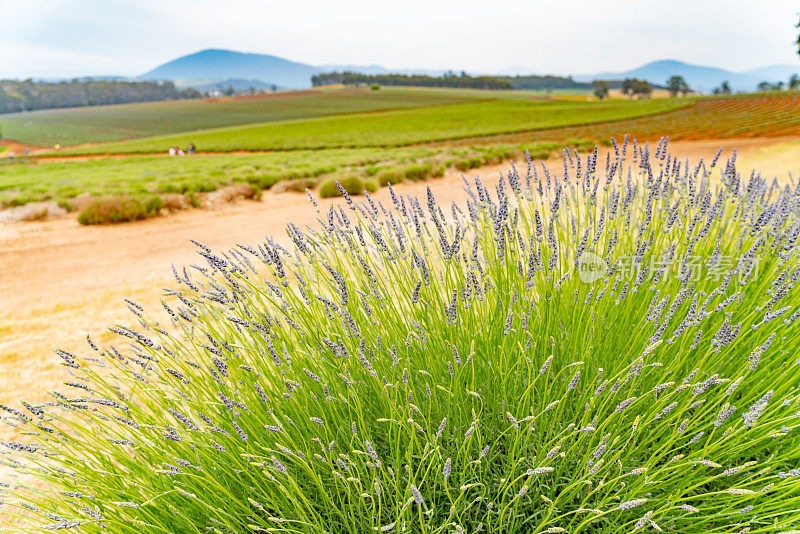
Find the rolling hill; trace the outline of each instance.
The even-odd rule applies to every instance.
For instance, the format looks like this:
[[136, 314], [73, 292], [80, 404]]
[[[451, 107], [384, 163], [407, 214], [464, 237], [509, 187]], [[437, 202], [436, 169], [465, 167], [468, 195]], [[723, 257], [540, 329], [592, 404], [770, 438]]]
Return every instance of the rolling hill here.
[[648, 63], [637, 68], [621, 72], [606, 72], [575, 76], [576, 81], [589, 81], [596, 79], [617, 80], [627, 78], [636, 78], [645, 79], [652, 83], [663, 85], [669, 77], [676, 74], [683, 76], [693, 89], [708, 92], [719, 86], [723, 81], [727, 80], [734, 91], [752, 91], [756, 89], [758, 83], [765, 80], [771, 82], [786, 81], [791, 73], [800, 72], [800, 65], [779, 65], [750, 70], [745, 72], [735, 72], [719, 68], [695, 65], [675, 60], [661, 60]]
[[165, 63], [140, 76], [139, 79], [172, 80], [186, 86], [192, 86], [194, 81], [206, 84], [216, 81], [233, 79], [258, 80], [266, 84], [274, 84], [282, 87], [297, 88], [311, 87], [310, 76], [319, 72], [319, 68], [307, 64], [290, 61], [276, 56], [240, 52], [218, 49], [206, 49]]
[[[244, 80], [261, 82], [266, 87], [273, 85], [285, 88], [301, 89], [311, 87], [311, 75], [324, 72], [349, 71], [367, 74], [383, 74], [387, 73], [441, 75], [443, 71], [420, 69], [388, 69], [378, 65], [363, 66], [342, 64], [316, 66], [288, 60], [276, 56], [219, 49], [206, 49], [165, 63], [142, 75], [139, 79], [172, 80], [180, 87], [206, 88], [221, 85], [226, 88], [229, 80]], [[590, 82], [597, 79], [618, 80], [631, 77], [645, 79], [656, 85], [663, 86], [669, 77], [676, 74], [684, 77], [693, 89], [708, 93], [727, 79], [734, 91], [754, 91], [760, 81], [785, 81], [794, 73], [800, 73], [800, 65], [772, 65], [741, 72], [735, 72], [719, 68], [691, 64], [681, 61], [665, 59], [651, 62], [634, 69], [618, 72], [605, 72], [573, 76], [576, 82]], [[515, 68], [505, 69], [505, 73], [533, 72], [529, 69]]]

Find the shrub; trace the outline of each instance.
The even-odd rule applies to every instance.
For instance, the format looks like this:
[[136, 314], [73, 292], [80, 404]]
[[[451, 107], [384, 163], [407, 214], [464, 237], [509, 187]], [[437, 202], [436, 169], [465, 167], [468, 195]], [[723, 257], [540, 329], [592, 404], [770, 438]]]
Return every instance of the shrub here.
[[78, 223], [85, 225], [116, 223], [134, 221], [157, 215], [162, 203], [161, 198], [155, 194], [145, 199], [141, 199], [123, 196], [103, 198], [92, 201], [81, 210], [78, 215]]
[[340, 188], [336, 185], [337, 181], [347, 193], [351, 195], [360, 195], [365, 190], [372, 192], [377, 190], [377, 185], [372, 180], [363, 180], [358, 176], [353, 174], [340, 176], [338, 180], [334, 178], [329, 178], [320, 182], [319, 193], [322, 198], [328, 198], [341, 196]]
[[462, 172], [471, 169], [480, 167], [483, 163], [483, 159], [479, 156], [466, 156], [455, 160], [454, 164], [455, 168]]
[[259, 173], [257, 174], [251, 175], [246, 178], [246, 181], [257, 188], [262, 190], [271, 188], [271, 187], [282, 179], [281, 176], [271, 173]]
[[413, 181], [417, 181], [426, 179], [432, 168], [431, 164], [424, 163], [426, 164], [416, 164], [407, 166], [404, 170], [405, 179], [406, 178]]
[[74, 209], [72, 203], [67, 200], [61, 200], [59, 201], [58, 201], [57, 205], [63, 209], [68, 213], [73, 211]]
[[202, 205], [200, 200], [195, 192], [191, 192], [187, 194], [187, 199], [189, 203], [192, 207], [198, 208]]
[[405, 172], [402, 167], [390, 167], [379, 170], [375, 175], [375, 177], [381, 186], [385, 186], [391, 184], [398, 184], [404, 181]]
[[58, 351], [61, 362], [75, 375], [48, 404], [4, 409], [9, 420], [28, 433], [6, 444], [17, 470], [39, 479], [34, 490], [17, 489], [3, 499], [9, 508], [24, 511], [39, 528], [81, 528], [111, 532], [537, 532], [619, 533], [646, 528], [687, 533], [757, 531], [785, 531], [798, 525], [800, 466], [798, 331], [798, 195], [790, 189], [774, 188], [757, 174], [743, 185], [732, 160], [721, 166], [678, 166], [660, 142], [652, 162], [635, 146], [618, 151], [634, 159], [610, 161], [607, 174], [594, 158], [563, 163], [570, 173], [504, 173], [494, 194], [476, 180], [468, 208], [440, 210], [432, 194], [420, 201], [392, 194], [391, 217], [373, 203], [345, 199], [353, 211], [332, 206], [318, 231], [305, 233], [289, 224], [290, 248], [269, 241], [221, 254], [199, 245], [208, 267], [177, 273], [177, 289], [166, 294], [161, 315], [130, 304], [141, 327], [112, 329], [129, 342], [128, 349], [90, 347], [89, 358]]

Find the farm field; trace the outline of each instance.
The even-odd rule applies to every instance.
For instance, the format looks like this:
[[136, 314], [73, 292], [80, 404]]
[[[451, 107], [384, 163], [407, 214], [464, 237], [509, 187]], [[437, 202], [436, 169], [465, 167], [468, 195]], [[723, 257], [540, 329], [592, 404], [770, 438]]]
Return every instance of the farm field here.
[[[360, 176], [385, 182], [387, 173], [401, 173], [390, 180], [396, 183], [407, 177], [416, 180], [441, 172], [452, 164], [463, 170], [490, 162], [502, 161], [512, 154], [521, 155], [521, 148], [501, 145], [462, 147], [442, 145], [384, 149], [374, 148], [311, 150], [238, 154], [212, 154], [179, 158], [145, 155], [83, 160], [66, 158], [58, 161], [35, 160], [3, 165], [0, 174], [0, 206], [19, 206], [31, 202], [51, 200], [61, 204], [75, 202], [76, 197], [125, 195], [140, 196], [169, 193], [190, 194], [210, 192], [230, 184], [247, 183], [260, 190], [269, 188], [280, 182], [290, 182], [301, 191], [307, 187], [313, 187], [322, 177], [356, 173]], [[535, 143], [529, 149], [537, 156], [546, 155], [557, 148], [555, 144]]]
[[549, 141], [565, 141], [575, 139], [589, 139], [600, 140], [626, 133], [635, 138], [653, 140], [662, 135], [669, 135], [671, 139], [691, 140], [764, 137], [775, 137], [800, 135], [800, 93], [790, 93], [786, 95], [763, 95], [726, 98], [705, 98], [694, 101], [690, 106], [658, 115], [612, 122], [553, 129], [537, 132], [527, 132], [513, 135], [484, 138], [483, 142], [497, 142], [514, 143], [547, 139]]
[[467, 91], [399, 90], [388, 88], [380, 91], [365, 89], [331, 89], [246, 96], [59, 109], [0, 115], [0, 130], [5, 138], [25, 144], [45, 146], [86, 144], [167, 134], [185, 131], [245, 124], [384, 110], [443, 105], [504, 97], [513, 99], [516, 95], [502, 95], [500, 91]]
[[[61, 153], [0, 163], [0, 208], [46, 201], [80, 213], [93, 198], [134, 197], [141, 207], [115, 221], [154, 215], [162, 201], [153, 197], [176, 194], [184, 197], [170, 201], [182, 207], [202, 203], [193, 196], [234, 184], [248, 184], [256, 195], [282, 181], [286, 187], [300, 191], [334, 179], [354, 177], [353, 192], [391, 182], [437, 176], [450, 166], [464, 170], [514, 157], [520, 160], [526, 148], [539, 159], [566, 145], [579, 148], [608, 143], [612, 135], [619, 140], [627, 133], [641, 141], [654, 140], [663, 134], [676, 139], [716, 139], [762, 137], [789, 137], [800, 134], [800, 94], [719, 98], [590, 102], [530, 99], [524, 92], [512, 92], [503, 99], [486, 97], [500, 92], [394, 89], [390, 93], [407, 103], [417, 97], [427, 101], [455, 94], [467, 102], [419, 108], [257, 124], [91, 146]], [[180, 158], [164, 158], [163, 146], [196, 142], [202, 153], [197, 156]], [[306, 98], [304, 94], [273, 99], [279, 102]], [[23, 217], [40, 217], [38, 209]], [[84, 220], [103, 221], [105, 215]], [[374, 92], [360, 95], [372, 99]]]
[[678, 99], [590, 102], [543, 100], [529, 101], [507, 99], [501, 100], [367, 114], [248, 125], [92, 146], [68, 151], [67, 154], [163, 153], [170, 145], [185, 146], [193, 142], [202, 150], [211, 152], [373, 147], [390, 147], [533, 130], [540, 130], [582, 124], [615, 121], [676, 110], [690, 104], [690, 100]]

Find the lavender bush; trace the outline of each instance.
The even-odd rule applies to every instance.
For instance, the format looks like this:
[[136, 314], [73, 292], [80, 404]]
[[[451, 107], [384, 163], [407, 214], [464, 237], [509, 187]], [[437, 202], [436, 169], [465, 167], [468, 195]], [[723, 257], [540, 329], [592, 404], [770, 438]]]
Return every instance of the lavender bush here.
[[85, 356], [57, 353], [73, 376], [49, 403], [4, 408], [7, 421], [22, 431], [3, 457], [19, 474], [4, 490], [5, 510], [22, 516], [31, 530], [136, 533], [578, 532], [796, 532], [800, 527], [800, 404], [798, 397], [798, 250], [800, 190], [754, 175], [743, 181], [732, 159], [690, 165], [671, 156], [663, 139], [653, 151], [626, 138], [604, 162], [565, 151], [563, 172], [531, 162], [500, 177], [491, 193], [476, 177], [466, 205], [439, 206], [429, 190], [426, 200], [392, 195], [392, 205], [350, 199], [321, 212], [318, 229], [303, 231], [289, 223], [287, 248], [273, 241], [219, 253], [197, 244], [204, 264], [176, 270], [177, 287], [166, 292], [162, 310], [148, 312], [129, 302], [142, 327], [112, 329], [127, 339], [126, 347], [89, 348]]

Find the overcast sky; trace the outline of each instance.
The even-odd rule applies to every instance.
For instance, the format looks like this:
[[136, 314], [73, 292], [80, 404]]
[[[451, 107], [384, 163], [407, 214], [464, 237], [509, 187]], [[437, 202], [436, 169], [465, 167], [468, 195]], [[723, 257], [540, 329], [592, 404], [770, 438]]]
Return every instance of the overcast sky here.
[[666, 58], [741, 71], [770, 64], [800, 64], [794, 44], [800, 4], [797, 0], [558, 0], [466, 0], [448, 1], [426, 0], [216, 0], [0, 0], [0, 78], [96, 75], [138, 75], [166, 61], [205, 48], [224, 48], [275, 55], [310, 64], [377, 64], [390, 68], [451, 68], [486, 73], [516, 66], [538, 73], [577, 74], [630, 69], [652, 60]]

